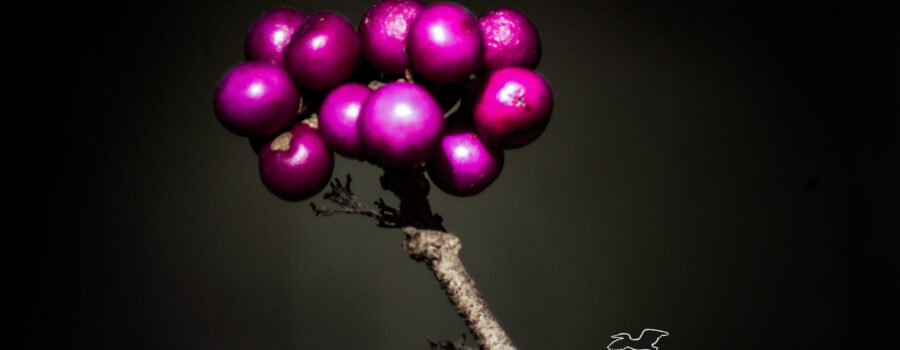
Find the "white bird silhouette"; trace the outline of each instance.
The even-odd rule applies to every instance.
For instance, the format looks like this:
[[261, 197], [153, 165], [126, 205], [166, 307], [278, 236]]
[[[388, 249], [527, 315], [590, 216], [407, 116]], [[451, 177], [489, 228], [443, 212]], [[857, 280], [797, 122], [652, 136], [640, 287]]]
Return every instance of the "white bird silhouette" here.
[[627, 333], [620, 333], [612, 336], [613, 340], [607, 347], [608, 350], [624, 350], [628, 349], [637, 350], [655, 350], [659, 349], [656, 345], [660, 338], [669, 334], [668, 332], [655, 329], [644, 329], [638, 338], [633, 338]]

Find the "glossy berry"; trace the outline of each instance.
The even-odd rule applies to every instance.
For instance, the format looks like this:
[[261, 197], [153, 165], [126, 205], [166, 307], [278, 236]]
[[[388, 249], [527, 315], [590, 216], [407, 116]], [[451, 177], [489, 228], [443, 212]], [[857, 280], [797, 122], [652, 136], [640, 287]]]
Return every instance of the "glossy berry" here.
[[282, 64], [285, 50], [294, 33], [303, 23], [307, 17], [304, 13], [298, 10], [286, 8], [278, 8], [262, 15], [251, 27], [245, 40], [245, 58], [249, 61], [261, 61]]
[[300, 102], [300, 94], [294, 85], [289, 75], [279, 66], [261, 62], [245, 62], [234, 67], [225, 74], [219, 84], [214, 95], [214, 111], [220, 122], [228, 129], [238, 135], [252, 137], [263, 137], [276, 133], [288, 125], [296, 117]]
[[362, 105], [372, 92], [368, 87], [358, 83], [347, 83], [336, 88], [329, 93], [319, 110], [318, 119], [319, 132], [328, 147], [337, 153], [347, 157], [359, 159], [363, 155], [357, 123]]
[[375, 68], [385, 73], [392, 74], [399, 74], [404, 72], [409, 65], [409, 60], [405, 48], [407, 35], [412, 24], [418, 14], [425, 6], [420, 0], [384, 0], [369, 8], [361, 20], [358, 27], [362, 56]]
[[533, 141], [542, 133], [550, 119], [553, 105], [552, 91], [547, 81], [540, 75], [528, 69], [517, 67], [507, 67], [493, 72], [486, 77], [475, 96], [473, 106], [473, 120], [480, 136], [490, 144], [506, 149], [522, 147]]
[[532, 22], [519, 11], [511, 8], [502, 7], [491, 11], [478, 19], [483, 35], [485, 48], [484, 57], [484, 68], [489, 71], [511, 66], [517, 66], [532, 69], [536, 67], [541, 57], [542, 50], [540, 37], [536, 28]]
[[481, 30], [475, 17], [466, 9], [456, 4], [450, 3], [437, 3], [428, 6], [419, 14], [410, 31], [407, 44], [407, 50], [412, 68], [428, 80], [439, 83], [460, 83], [464, 81], [472, 74], [477, 72], [481, 66], [483, 57], [483, 44]]
[[348, 78], [353, 72], [358, 63], [360, 50], [358, 37], [351, 23], [341, 15], [331, 12], [318, 12], [309, 17], [293, 36], [285, 51], [284, 64], [296, 83], [302, 88], [318, 92], [326, 91], [338, 85]]
[[259, 154], [259, 170], [263, 184], [274, 194], [282, 199], [294, 201], [306, 199], [321, 191], [329, 182], [333, 169], [334, 160], [332, 152], [328, 149], [316, 130], [303, 122], [299, 122], [289, 130], [279, 135], [272, 140], [264, 144]]
[[393, 82], [385, 85], [372, 93], [366, 101], [359, 117], [359, 131], [365, 152], [389, 166], [408, 168], [414, 167], [428, 160], [434, 152], [444, 127], [444, 117], [438, 104], [425, 89], [413, 83], [401, 82]]
[[502, 151], [488, 146], [482, 141], [469, 121], [456, 120], [449, 123], [441, 139], [439, 147], [435, 154], [427, 163], [428, 176], [437, 187], [447, 193], [458, 196], [470, 196], [481, 192], [494, 182], [502, 170], [504, 158]]

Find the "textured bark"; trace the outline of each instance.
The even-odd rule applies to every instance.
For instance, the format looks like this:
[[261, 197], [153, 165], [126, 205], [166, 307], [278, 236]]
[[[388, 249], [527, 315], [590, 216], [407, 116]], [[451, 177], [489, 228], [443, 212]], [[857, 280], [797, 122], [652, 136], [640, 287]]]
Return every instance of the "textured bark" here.
[[510, 339], [490, 310], [477, 289], [474, 281], [469, 275], [459, 257], [461, 243], [458, 237], [450, 233], [433, 230], [424, 230], [411, 227], [405, 227], [404, 231], [406, 235], [404, 246], [405, 252], [415, 260], [425, 263], [434, 274], [441, 287], [475, 336], [477, 342], [482, 349], [493, 350], [506, 350], [515, 349]]
[[[377, 219], [379, 227], [402, 228], [406, 236], [403, 244], [404, 250], [412, 259], [424, 263], [434, 274], [440, 285], [474, 336], [481, 350], [504, 350], [515, 349], [510, 339], [488, 307], [462, 263], [459, 254], [461, 243], [458, 237], [450, 233], [442, 226], [442, 217], [432, 212], [427, 196], [430, 186], [423, 169], [398, 169], [383, 167], [385, 172], [381, 179], [381, 187], [395, 194], [400, 200], [399, 210], [389, 206], [380, 198], [373, 209], [361, 203], [350, 189], [351, 177], [347, 176], [345, 184], [336, 178], [331, 185], [331, 192], [324, 194], [325, 199], [337, 204], [338, 208], [328, 208], [311, 205], [316, 215], [328, 216], [338, 213], [364, 215]], [[462, 350], [467, 349], [464, 340], [456, 342], [428, 340], [433, 349], [447, 349]]]

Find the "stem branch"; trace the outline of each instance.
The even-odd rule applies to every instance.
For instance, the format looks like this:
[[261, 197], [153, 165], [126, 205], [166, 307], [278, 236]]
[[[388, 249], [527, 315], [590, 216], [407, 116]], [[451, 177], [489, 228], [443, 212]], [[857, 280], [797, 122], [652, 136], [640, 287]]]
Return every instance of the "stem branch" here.
[[458, 237], [450, 233], [433, 230], [424, 230], [411, 227], [405, 227], [403, 232], [407, 235], [404, 244], [405, 252], [414, 260], [425, 263], [434, 274], [446, 294], [475, 337], [480, 347], [487, 350], [501, 349], [506, 350], [515, 349], [510, 339], [488, 307], [475, 285], [474, 281], [467, 272], [458, 254], [462, 246]]
[[[331, 192], [325, 194], [324, 198], [338, 205], [338, 209], [324, 208], [311, 204], [316, 214], [325, 216], [339, 213], [363, 215], [377, 219], [380, 227], [402, 227], [405, 234], [403, 245], [405, 253], [416, 261], [424, 263], [433, 273], [444, 291], [474, 336], [481, 349], [488, 350], [515, 350], [512, 342], [488, 307], [462, 263], [458, 253], [462, 246], [458, 237], [448, 232], [442, 225], [442, 218], [432, 212], [427, 197], [429, 190], [429, 184], [422, 169], [398, 169], [383, 166], [385, 172], [381, 179], [381, 187], [395, 194], [400, 200], [399, 210], [388, 206], [382, 198], [375, 202], [376, 210], [359, 202], [349, 187], [351, 179], [348, 174], [345, 185], [337, 178], [331, 185]], [[468, 349], [464, 344], [464, 340], [457, 343], [429, 341], [433, 349], [448, 349], [461, 350]]]

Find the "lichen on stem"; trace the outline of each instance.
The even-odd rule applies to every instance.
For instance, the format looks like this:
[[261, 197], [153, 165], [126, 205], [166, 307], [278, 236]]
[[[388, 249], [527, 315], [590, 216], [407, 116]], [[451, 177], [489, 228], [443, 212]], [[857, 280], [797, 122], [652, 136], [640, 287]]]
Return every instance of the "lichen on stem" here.
[[[337, 204], [338, 208], [328, 208], [310, 204], [317, 215], [327, 216], [338, 213], [363, 215], [377, 219], [379, 227], [402, 228], [405, 235], [403, 246], [405, 253], [413, 259], [424, 264], [431, 270], [451, 302], [474, 336], [481, 350], [506, 350], [515, 349], [512, 342], [495, 317], [482, 297], [458, 256], [462, 245], [458, 237], [444, 229], [441, 216], [432, 212], [427, 196], [430, 187], [422, 168], [410, 169], [398, 169], [383, 166], [384, 174], [380, 180], [382, 188], [395, 194], [400, 200], [399, 210], [389, 206], [380, 198], [372, 208], [360, 202], [350, 188], [351, 178], [348, 174], [345, 183], [336, 178], [331, 184], [331, 191], [323, 195], [325, 199]], [[428, 340], [433, 349], [450, 349], [459, 350], [468, 349], [463, 340], [457, 342]]]

